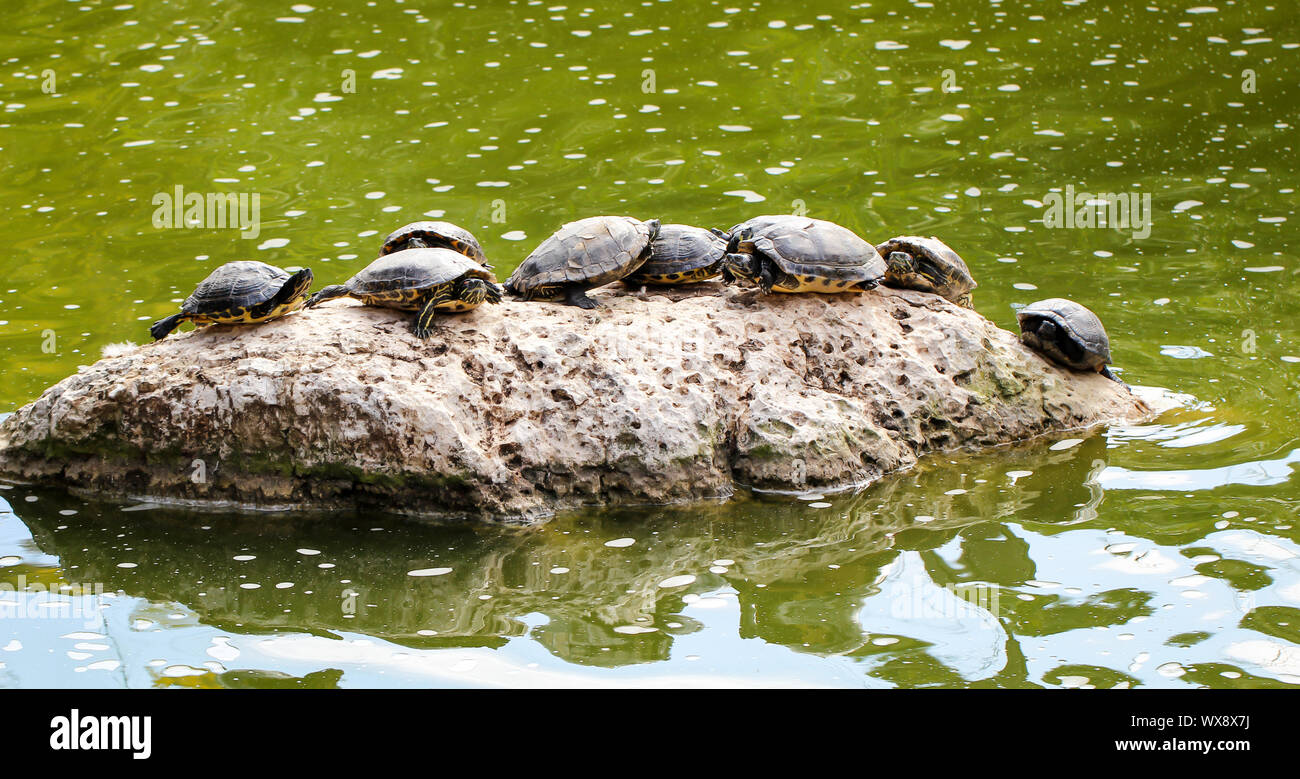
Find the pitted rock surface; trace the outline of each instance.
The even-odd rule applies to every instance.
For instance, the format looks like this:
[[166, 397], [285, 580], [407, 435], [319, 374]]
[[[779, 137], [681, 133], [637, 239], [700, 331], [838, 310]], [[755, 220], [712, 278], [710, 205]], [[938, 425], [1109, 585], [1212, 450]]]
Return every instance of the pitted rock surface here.
[[490, 518], [539, 518], [562, 508], [599, 504], [656, 504], [730, 495], [736, 484], [762, 489], [807, 490], [868, 483], [935, 450], [1002, 444], [1046, 433], [1146, 418], [1152, 409], [1112, 380], [1053, 366], [982, 316], [930, 294], [881, 287], [859, 295], [769, 295], [708, 283], [662, 293], [643, 293], [616, 285], [594, 291], [604, 310], [509, 300], [461, 315], [443, 315], [427, 342], [410, 334], [411, 315], [339, 300], [259, 326], [215, 326], [179, 334], [101, 360], [60, 382], [0, 424], [0, 478], [61, 484], [117, 496], [286, 507], [355, 508]]

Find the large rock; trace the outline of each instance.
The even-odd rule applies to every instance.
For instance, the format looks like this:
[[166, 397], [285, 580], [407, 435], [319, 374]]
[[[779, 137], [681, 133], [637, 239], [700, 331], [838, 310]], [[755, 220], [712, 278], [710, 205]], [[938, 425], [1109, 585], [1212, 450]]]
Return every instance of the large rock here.
[[422, 513], [531, 518], [580, 504], [661, 503], [729, 495], [735, 483], [766, 489], [806, 490], [867, 483], [934, 450], [999, 444], [1040, 434], [1146, 417], [1151, 410], [1114, 381], [1051, 366], [983, 317], [932, 295], [883, 288], [857, 296], [771, 295], [708, 284], [664, 294], [638, 295], [616, 286], [596, 292], [608, 310], [591, 312], [567, 306], [512, 301], [441, 319], [438, 332], [426, 342], [409, 333], [410, 316], [342, 301], [256, 327], [217, 327], [181, 334], [101, 360], [57, 384], [0, 424], [0, 477], [53, 482], [115, 495], [275, 506], [381, 509]]

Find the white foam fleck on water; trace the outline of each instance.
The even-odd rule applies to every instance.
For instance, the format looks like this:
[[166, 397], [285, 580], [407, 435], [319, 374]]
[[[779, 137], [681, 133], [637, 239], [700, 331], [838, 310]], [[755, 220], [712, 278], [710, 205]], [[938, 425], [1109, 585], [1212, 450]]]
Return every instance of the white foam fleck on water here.
[[256, 583], [241, 583], [239, 586], [241, 589], [252, 590], [256, 589], [260, 589], [261, 585]]
[[810, 508], [820, 509], [824, 508], [828, 508], [832, 506], [832, 503], [822, 502], [814, 502], [808, 504]]
[[671, 588], [689, 585], [696, 581], [696, 576], [688, 574], [670, 577], [661, 581], [658, 585], [659, 588]]
[[0, 557], [0, 567], [9, 567], [18, 565], [22, 562], [22, 558], [18, 556], [11, 556]]
[[239, 562], [250, 561], [256, 559], [255, 555], [244, 554], [242, 555], [237, 555], [232, 558], [235, 561], [241, 561]]
[[942, 39], [938, 42], [940, 46], [956, 51], [962, 50], [970, 45], [973, 41], [966, 40]]
[[727, 567], [732, 566], [736, 563], [733, 559], [725, 558], [720, 558], [712, 562], [712, 565], [722, 567]]
[[300, 548], [295, 551], [300, 554], [308, 556], [318, 555], [321, 553], [319, 550], [308, 548]]
[[519, 241], [526, 240], [527, 234], [521, 230], [514, 230], [502, 234], [501, 238], [505, 240], [514, 241]]
[[617, 626], [613, 630], [617, 633], [629, 635], [658, 632], [658, 628], [652, 627], [633, 625]]
[[23, 647], [22, 643], [17, 639], [11, 639], [4, 647], [0, 647], [0, 651], [13, 652], [20, 651]]
[[1083, 439], [1065, 439], [1050, 446], [1049, 449], [1055, 451], [1059, 451], [1072, 448], [1083, 442]]
[[635, 543], [635, 539], [628, 537], [615, 539], [605, 542], [604, 546], [614, 548], [623, 548], [631, 546]]
[[408, 576], [417, 577], [428, 577], [445, 575], [452, 572], [452, 568], [446, 567], [437, 568], [417, 569], [408, 572]]
[[766, 201], [766, 197], [750, 190], [731, 190], [723, 193], [724, 195], [743, 198], [744, 202], [753, 203]]
[[118, 568], [128, 569], [132, 569], [138, 567], [138, 563], [125, 562], [117, 564]]
[[550, 574], [565, 574], [570, 572], [570, 568], [557, 566], [550, 569]]

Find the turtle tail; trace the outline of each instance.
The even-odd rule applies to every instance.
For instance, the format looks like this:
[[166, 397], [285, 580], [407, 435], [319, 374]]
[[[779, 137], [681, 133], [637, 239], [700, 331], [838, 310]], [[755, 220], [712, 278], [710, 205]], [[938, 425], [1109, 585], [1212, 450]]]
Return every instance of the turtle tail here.
[[349, 291], [346, 285], [332, 285], [324, 288], [319, 291], [304, 303], [304, 308], [311, 308], [326, 300], [347, 296]]
[[1133, 389], [1125, 382], [1112, 372], [1109, 367], [1103, 364], [1098, 371], [1102, 376], [1118, 383], [1126, 389], [1131, 394]]
[[185, 320], [186, 316], [183, 312], [170, 316], [166, 317], [154, 323], [150, 328], [151, 335], [155, 341], [160, 340], [169, 334]]

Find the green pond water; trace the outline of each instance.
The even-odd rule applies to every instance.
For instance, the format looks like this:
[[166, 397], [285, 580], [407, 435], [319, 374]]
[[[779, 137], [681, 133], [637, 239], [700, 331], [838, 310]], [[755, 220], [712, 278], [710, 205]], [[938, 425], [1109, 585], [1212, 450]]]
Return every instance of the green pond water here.
[[[0, 414], [14, 410], [115, 343], [138, 342], [217, 264], [241, 257], [314, 270], [318, 286], [340, 282], [371, 260], [387, 231], [428, 214], [474, 230], [503, 276], [562, 222], [609, 212], [725, 228], [754, 214], [799, 211], [845, 224], [875, 243], [904, 232], [940, 236], [962, 253], [978, 279], [977, 310], [1011, 329], [1016, 305], [1068, 295], [1096, 310], [1109, 328], [1117, 369], [1143, 393], [1172, 395], [1178, 405], [1152, 422], [997, 449], [939, 455], [855, 494], [784, 496], [741, 493], [728, 503], [565, 514], [538, 528], [446, 526], [372, 515], [224, 515], [111, 503], [13, 484], [0, 489], [0, 687], [654, 685], [1293, 687], [1300, 684], [1300, 428], [1300, 303], [1296, 202], [1300, 27], [1288, 2], [1141, 2], [603, 3], [233, 2], [36, 2], [7, 10], [0, 34]], [[258, 195], [259, 230], [156, 225], [156, 195], [183, 192]], [[1048, 207], [1066, 192], [1150, 197], [1150, 221], [1111, 227], [1056, 226]]]

